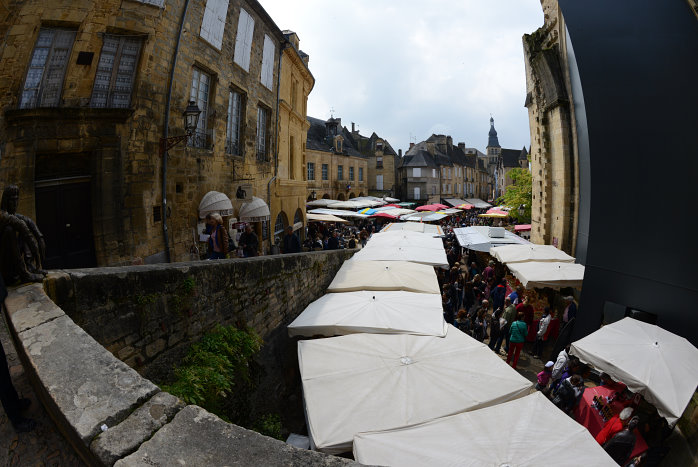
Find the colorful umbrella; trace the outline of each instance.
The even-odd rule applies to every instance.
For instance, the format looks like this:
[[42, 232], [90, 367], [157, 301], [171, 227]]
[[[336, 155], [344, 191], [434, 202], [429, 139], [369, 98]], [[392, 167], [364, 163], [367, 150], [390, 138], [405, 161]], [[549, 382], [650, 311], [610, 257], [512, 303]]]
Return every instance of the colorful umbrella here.
[[376, 210], [371, 208], [365, 208], [357, 212], [361, 213], [359, 214], [364, 214], [368, 215], [373, 214], [377, 211]]
[[456, 206], [455, 207], [455, 208], [465, 210], [469, 210], [473, 208], [474, 206], [470, 204], [464, 203], [463, 204]]
[[434, 205], [428, 205], [420, 206], [415, 209], [418, 211], [436, 211], [444, 208], [442, 208], [438, 205], [432, 204]]
[[443, 204], [437, 203], [432, 204], [440, 209], [447, 209], [450, 207]]
[[388, 212], [378, 212], [376, 213], [369, 216], [369, 217], [373, 218], [377, 218], [379, 217], [384, 218], [395, 219], [398, 217], [393, 215], [386, 213]]

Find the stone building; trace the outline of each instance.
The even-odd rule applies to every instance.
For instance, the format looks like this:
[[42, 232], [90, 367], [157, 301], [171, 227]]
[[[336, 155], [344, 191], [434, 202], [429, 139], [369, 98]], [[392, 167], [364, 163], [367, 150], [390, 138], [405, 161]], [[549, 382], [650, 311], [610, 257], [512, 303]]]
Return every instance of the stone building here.
[[[221, 191], [233, 200], [236, 216], [243, 201], [234, 196], [242, 184], [247, 197], [257, 196], [274, 209], [293, 215], [303, 204], [269, 199], [288, 188], [281, 181], [292, 172], [278, 173], [279, 67], [292, 63], [297, 72], [280, 74], [298, 79], [299, 102], [303, 104], [312, 86], [306, 59], [299, 61], [290, 53], [301, 54], [256, 0], [88, 0], [48, 2], [31, 0], [13, 4], [0, 27], [6, 34], [0, 49], [1, 90], [0, 101], [0, 181], [20, 184], [20, 212], [33, 216], [48, 239], [48, 267], [115, 265], [188, 259], [195, 241], [199, 202], [207, 191]], [[167, 151], [160, 151], [160, 139], [185, 134], [182, 114], [191, 99], [201, 111], [194, 136]], [[268, 221], [255, 224], [258, 233], [268, 246]], [[296, 142], [298, 165], [302, 164], [302, 136]], [[286, 124], [289, 134], [303, 125]]]
[[532, 219], [531, 242], [554, 245], [574, 256], [576, 247], [577, 218], [579, 206], [579, 186], [578, 143], [574, 107], [570, 97], [570, 80], [564, 22], [556, 0], [542, 0], [545, 24], [531, 35], [524, 35], [523, 42], [526, 67], [527, 96], [525, 104], [528, 109], [531, 135], [532, 209]]
[[483, 161], [488, 172], [494, 180], [494, 184], [488, 195], [488, 199], [495, 200], [503, 195], [506, 191], [506, 187], [512, 185], [512, 179], [506, 176], [512, 168], [524, 167], [528, 167], [528, 153], [525, 148], [522, 150], [502, 148], [499, 143], [497, 131], [494, 126], [494, 118], [490, 117], [490, 129], [488, 133], [488, 144], [486, 150], [487, 154]]
[[396, 161], [399, 156], [395, 152], [390, 144], [384, 139], [380, 137], [374, 132], [368, 137], [363, 136], [355, 129], [355, 125], [352, 121], [351, 138], [351, 144], [361, 153], [368, 158], [368, 176], [367, 180], [369, 196], [383, 197], [388, 196], [392, 197], [396, 195], [397, 166]]
[[308, 201], [318, 199], [330, 199], [345, 200], [356, 197], [367, 195], [368, 189], [367, 179], [368, 169], [368, 157], [360, 152], [355, 145], [354, 139], [349, 131], [341, 125], [341, 119], [332, 117], [326, 121], [310, 117], [306, 117], [310, 125], [307, 134], [307, 143], [306, 147], [307, 157], [306, 171], [307, 185], [306, 197]]
[[486, 170], [484, 163], [478, 156], [481, 152], [473, 148], [466, 148], [464, 143], [453, 144], [452, 137], [445, 135], [431, 135], [428, 139], [419, 143], [411, 143], [410, 148], [400, 160], [398, 171], [398, 176], [400, 183], [399, 197], [407, 201], [417, 202], [423, 204], [440, 203], [449, 198], [481, 197], [492, 184], [492, 179]]

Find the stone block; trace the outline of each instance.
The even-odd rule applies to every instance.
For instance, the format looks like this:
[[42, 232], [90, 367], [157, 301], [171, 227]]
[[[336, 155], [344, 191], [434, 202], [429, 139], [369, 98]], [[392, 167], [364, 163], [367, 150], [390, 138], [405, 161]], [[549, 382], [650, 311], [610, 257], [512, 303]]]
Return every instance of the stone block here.
[[199, 407], [190, 405], [179, 411], [171, 422], [160, 429], [134, 453], [116, 462], [115, 467], [127, 467], [161, 465], [250, 465], [270, 467], [277, 466], [321, 466], [328, 467], [361, 465], [353, 461], [308, 450], [302, 450], [276, 440], [228, 423]]
[[132, 453], [156, 431], [171, 420], [186, 404], [174, 396], [165, 392], [161, 392], [156, 394], [121, 423], [100, 434], [91, 444], [90, 449], [104, 465], [111, 466], [118, 460]]
[[165, 349], [166, 343], [165, 339], [161, 338], [150, 344], [146, 345], [145, 349], [145, 353], [148, 358], [152, 358], [153, 357]]
[[56, 406], [73, 432], [87, 445], [99, 431], [102, 424], [113, 425], [121, 421], [140, 403], [158, 391], [157, 387], [109, 353], [66, 316], [62, 316], [20, 333], [20, 340], [40, 383], [46, 390], [50, 403]]

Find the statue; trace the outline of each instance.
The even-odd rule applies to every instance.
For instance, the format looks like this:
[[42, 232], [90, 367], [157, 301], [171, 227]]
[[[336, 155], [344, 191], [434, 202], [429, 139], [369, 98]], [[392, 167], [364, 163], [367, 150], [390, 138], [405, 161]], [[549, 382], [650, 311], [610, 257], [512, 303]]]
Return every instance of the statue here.
[[0, 267], [3, 278], [8, 285], [20, 282], [41, 282], [48, 272], [40, 268], [45, 257], [45, 243], [42, 235], [35, 223], [29, 217], [16, 213], [19, 199], [19, 188], [15, 185], [9, 185], [4, 189], [0, 203]]

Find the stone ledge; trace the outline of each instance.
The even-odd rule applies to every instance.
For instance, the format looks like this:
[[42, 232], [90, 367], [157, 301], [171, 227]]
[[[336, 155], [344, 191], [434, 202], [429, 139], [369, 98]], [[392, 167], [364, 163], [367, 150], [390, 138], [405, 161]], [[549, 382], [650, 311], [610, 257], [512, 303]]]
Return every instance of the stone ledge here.
[[180, 411], [171, 422], [159, 430], [150, 440], [143, 443], [137, 451], [127, 457], [116, 462], [115, 467], [187, 465], [200, 466], [230, 465], [279, 466], [356, 466], [361, 464], [345, 459], [327, 455], [314, 451], [302, 450], [252, 431], [225, 422], [200, 407], [190, 405]]

